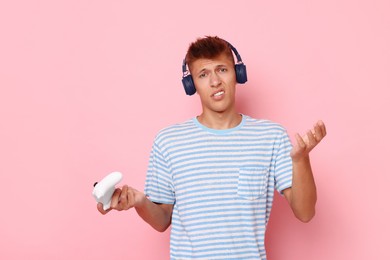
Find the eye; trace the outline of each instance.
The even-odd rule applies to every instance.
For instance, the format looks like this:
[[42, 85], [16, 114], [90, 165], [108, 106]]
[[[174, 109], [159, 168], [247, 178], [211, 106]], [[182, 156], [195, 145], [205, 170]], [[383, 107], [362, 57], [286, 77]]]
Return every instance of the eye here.
[[200, 78], [205, 78], [207, 75], [208, 74], [204, 72], [200, 74], [199, 77]]
[[227, 72], [228, 71], [227, 68], [220, 68], [220, 72]]

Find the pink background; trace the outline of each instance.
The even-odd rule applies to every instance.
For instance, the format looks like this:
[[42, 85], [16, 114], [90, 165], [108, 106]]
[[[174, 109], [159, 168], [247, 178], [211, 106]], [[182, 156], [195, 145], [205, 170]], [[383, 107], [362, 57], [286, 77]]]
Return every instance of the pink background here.
[[266, 239], [269, 260], [288, 259], [390, 259], [387, 239], [390, 215], [387, 190], [389, 183], [389, 157], [390, 17], [390, 1], [363, 1], [341, 0], [319, 1], [192, 1], [74, 1], [16, 1], [0, 2], [0, 206], [0, 259], [169, 259], [169, 232], [158, 233], [144, 223], [133, 210], [101, 216], [97, 211], [91, 192], [93, 183], [114, 170], [124, 172], [124, 182], [142, 191], [152, 141], [158, 130], [168, 125], [186, 120], [200, 113], [198, 97], [186, 97], [181, 84], [181, 63], [189, 43], [202, 35], [217, 35], [230, 41], [239, 51], [248, 69], [249, 83], [238, 87], [239, 110], [254, 117], [266, 118], [282, 123], [292, 136], [295, 132], [305, 132], [318, 119], [324, 119], [329, 134], [311, 156], [319, 193], [317, 215], [311, 223], [303, 224], [294, 218], [284, 199], [278, 197], [275, 203]]

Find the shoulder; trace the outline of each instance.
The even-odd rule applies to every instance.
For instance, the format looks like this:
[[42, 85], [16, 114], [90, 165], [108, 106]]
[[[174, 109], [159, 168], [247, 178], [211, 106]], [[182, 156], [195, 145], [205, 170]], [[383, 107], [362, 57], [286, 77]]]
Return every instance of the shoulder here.
[[244, 116], [246, 120], [246, 125], [245, 123], [246, 128], [255, 131], [268, 132], [272, 132], [281, 134], [286, 133], [286, 129], [279, 123], [266, 119], [259, 119], [253, 118], [249, 116], [243, 115]]
[[156, 135], [155, 139], [155, 143], [159, 143], [164, 142], [164, 140], [177, 138], [180, 136], [184, 136], [188, 135], [196, 129], [195, 125], [192, 119], [190, 119], [183, 122], [171, 125], [164, 128], [159, 131]]

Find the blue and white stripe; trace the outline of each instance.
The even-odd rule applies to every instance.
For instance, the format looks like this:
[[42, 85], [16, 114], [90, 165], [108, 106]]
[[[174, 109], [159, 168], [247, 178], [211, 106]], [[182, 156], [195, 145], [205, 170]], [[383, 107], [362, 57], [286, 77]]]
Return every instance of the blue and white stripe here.
[[145, 188], [145, 193], [152, 201], [167, 204], [174, 204], [171, 233], [171, 259], [266, 259], [264, 240], [265, 229], [269, 218], [275, 189], [281, 192], [292, 185], [292, 166], [290, 154], [291, 144], [285, 129], [278, 124], [265, 120], [259, 120], [243, 115], [241, 124], [234, 128], [225, 130], [210, 129], [200, 124], [196, 118], [164, 129], [156, 136], [151, 153]]

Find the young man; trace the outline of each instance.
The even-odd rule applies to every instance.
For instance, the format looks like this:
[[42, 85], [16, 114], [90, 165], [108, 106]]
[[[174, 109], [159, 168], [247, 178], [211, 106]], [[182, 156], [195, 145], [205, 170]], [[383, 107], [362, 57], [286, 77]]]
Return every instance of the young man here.
[[265, 120], [254, 119], [237, 111], [235, 101], [237, 74], [231, 45], [217, 37], [207, 37], [198, 40], [190, 45], [186, 57], [191, 76], [202, 105], [202, 113], [193, 119], [164, 129], [156, 136], [151, 153], [145, 188], [145, 194], [126, 185], [116, 190], [112, 198], [111, 209], [104, 211], [100, 203], [97, 208], [103, 215], [112, 209], [120, 211], [135, 208], [139, 215], [156, 230], [163, 232], [172, 224], [171, 235], [171, 259], [267, 259], [264, 244], [265, 229], [270, 215], [275, 189], [284, 195], [297, 218], [304, 222], [310, 221], [315, 213], [316, 189], [309, 159], [309, 152], [322, 140], [326, 133], [324, 124], [320, 121], [302, 137], [296, 134], [296, 145], [292, 147], [285, 129], [278, 124]]

